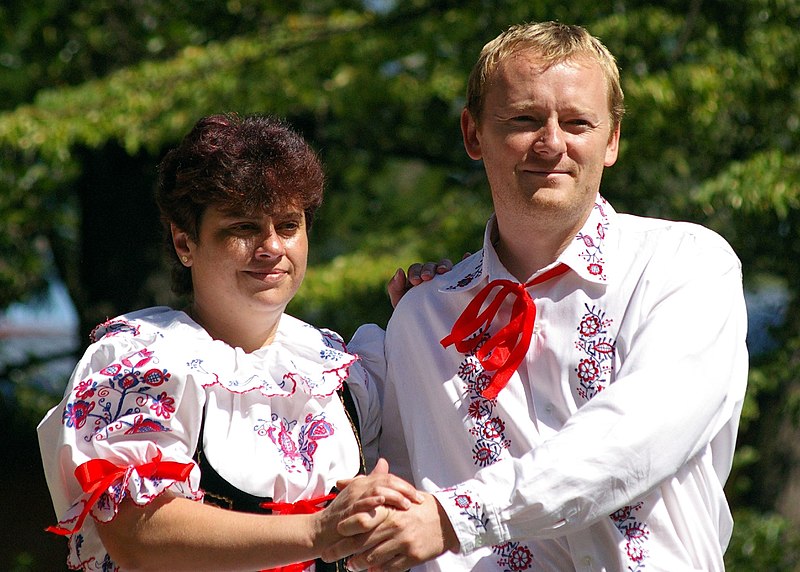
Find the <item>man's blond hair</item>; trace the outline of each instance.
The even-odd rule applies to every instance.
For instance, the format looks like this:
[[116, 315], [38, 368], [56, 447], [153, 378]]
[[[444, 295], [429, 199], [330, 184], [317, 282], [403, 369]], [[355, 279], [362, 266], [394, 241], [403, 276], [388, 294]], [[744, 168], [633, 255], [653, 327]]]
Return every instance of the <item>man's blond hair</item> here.
[[521, 51], [533, 51], [546, 67], [570, 60], [588, 58], [598, 62], [606, 79], [609, 105], [613, 131], [620, 124], [624, 111], [624, 97], [621, 86], [619, 70], [614, 57], [603, 43], [592, 35], [583, 27], [552, 22], [531, 23], [513, 26], [485, 45], [469, 76], [466, 107], [476, 122], [480, 123], [487, 86], [500, 63], [515, 53]]

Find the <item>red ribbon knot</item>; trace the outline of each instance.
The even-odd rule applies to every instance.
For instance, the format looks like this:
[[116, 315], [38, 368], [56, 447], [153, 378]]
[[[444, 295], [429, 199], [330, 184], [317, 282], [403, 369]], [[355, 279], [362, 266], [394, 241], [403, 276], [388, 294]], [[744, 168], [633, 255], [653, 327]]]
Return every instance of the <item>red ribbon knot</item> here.
[[[485, 370], [495, 370], [488, 385], [480, 392], [485, 399], [494, 399], [507, 384], [510, 378], [524, 359], [530, 344], [536, 317], [536, 306], [527, 288], [554, 278], [568, 271], [570, 267], [560, 264], [524, 284], [504, 279], [491, 281], [475, 296], [455, 322], [450, 333], [440, 342], [445, 348], [452, 344], [462, 355], [473, 352]], [[480, 333], [488, 330], [501, 306], [509, 295], [515, 296], [509, 322], [498, 331], [485, 339]], [[485, 309], [481, 310], [489, 297], [495, 289], [499, 289]]]
[[[265, 502], [258, 505], [262, 508], [271, 510], [276, 513], [281, 515], [296, 514], [312, 514], [323, 510], [324, 504], [336, 497], [336, 493], [331, 493], [321, 497], [300, 500], [293, 503], [281, 502]], [[261, 571], [262, 572], [301, 572], [315, 561], [311, 560], [305, 562], [297, 563]]]

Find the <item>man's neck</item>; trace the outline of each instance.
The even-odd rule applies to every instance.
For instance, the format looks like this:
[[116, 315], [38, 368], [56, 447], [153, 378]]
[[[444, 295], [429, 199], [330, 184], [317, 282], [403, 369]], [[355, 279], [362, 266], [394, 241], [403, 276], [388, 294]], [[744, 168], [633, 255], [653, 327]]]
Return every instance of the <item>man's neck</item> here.
[[535, 273], [553, 263], [572, 241], [582, 225], [575, 224], [567, 226], [552, 220], [542, 221], [515, 216], [503, 218], [498, 212], [497, 217], [497, 239], [493, 242], [500, 261], [509, 272], [521, 282], [525, 282]]

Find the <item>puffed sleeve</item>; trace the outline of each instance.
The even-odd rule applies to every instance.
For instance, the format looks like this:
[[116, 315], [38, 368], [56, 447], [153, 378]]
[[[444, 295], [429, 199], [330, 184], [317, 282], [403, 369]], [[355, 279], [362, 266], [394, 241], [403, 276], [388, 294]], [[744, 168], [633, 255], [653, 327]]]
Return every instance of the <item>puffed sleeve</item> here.
[[85, 568], [111, 562], [96, 533], [95, 520], [106, 522], [113, 519], [122, 500], [128, 496], [139, 505], [145, 505], [167, 490], [178, 496], [200, 501], [199, 470], [192, 460], [198, 437], [205, 393], [182, 368], [180, 345], [172, 342], [160, 332], [131, 327], [110, 331], [101, 339], [90, 346], [74, 370], [62, 401], [49, 411], [38, 427], [41, 456], [58, 521], [51, 531], [70, 538], [69, 565], [74, 568]]
[[378, 458], [378, 446], [381, 427], [381, 410], [379, 394], [379, 385], [385, 377], [386, 363], [384, 352], [385, 331], [375, 324], [367, 324], [358, 329], [348, 345], [348, 350], [359, 356], [359, 361], [356, 367], [351, 368], [351, 379], [348, 379], [348, 384], [358, 406], [361, 423], [361, 438], [368, 472], [373, 468]]

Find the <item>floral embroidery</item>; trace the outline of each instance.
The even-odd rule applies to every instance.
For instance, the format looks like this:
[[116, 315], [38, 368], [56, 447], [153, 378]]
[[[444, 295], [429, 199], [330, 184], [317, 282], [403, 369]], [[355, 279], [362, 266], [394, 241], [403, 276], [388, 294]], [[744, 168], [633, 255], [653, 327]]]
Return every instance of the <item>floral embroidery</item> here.
[[530, 548], [519, 542], [507, 542], [500, 545], [496, 545], [492, 547], [493, 552], [499, 556], [497, 562], [498, 566], [502, 568], [503, 572], [514, 572], [528, 570], [532, 568], [534, 564], [534, 558]]
[[483, 467], [493, 464], [499, 460], [503, 450], [510, 447], [510, 440], [505, 437], [505, 422], [493, 413], [497, 400], [490, 400], [483, 397], [481, 393], [488, 385], [491, 378], [484, 370], [477, 358], [473, 355], [468, 355], [458, 368], [458, 376], [464, 381], [470, 402], [468, 406], [468, 414], [473, 422], [473, 427], [469, 429], [469, 433], [475, 437], [475, 444], [472, 451], [474, 464]]
[[452, 285], [446, 287], [445, 290], [454, 290], [468, 286], [472, 282], [482, 274], [483, 260], [482, 255], [478, 262], [473, 271], [463, 277], [456, 282], [456, 284]]
[[578, 336], [575, 347], [583, 353], [575, 369], [578, 380], [577, 392], [580, 397], [586, 400], [591, 399], [607, 386], [611, 372], [611, 363], [615, 352], [614, 339], [609, 335], [609, 327], [613, 321], [605, 316], [605, 312], [595, 306], [589, 307], [587, 303], [585, 306], [587, 311], [581, 319], [577, 328]]
[[290, 472], [299, 473], [304, 469], [310, 473], [313, 468], [313, 458], [318, 446], [317, 441], [330, 437], [335, 433], [334, 426], [325, 419], [325, 414], [321, 413], [315, 416], [308, 414], [297, 432], [296, 440], [293, 433], [297, 424], [297, 420], [282, 419], [274, 412], [270, 421], [258, 419], [261, 423], [253, 428], [259, 436], [266, 436], [275, 444], [282, 457], [286, 469]]
[[603, 209], [606, 203], [602, 198], [601, 202], [595, 203], [594, 208], [601, 214], [601, 220], [596, 224], [594, 235], [580, 232], [576, 235], [576, 240], [582, 241], [586, 248], [583, 252], [579, 254], [579, 257], [586, 261], [588, 273], [606, 281], [606, 277], [604, 270], [603, 246], [608, 225], [608, 219], [606, 214]]
[[117, 336], [115, 335], [128, 334], [134, 336], [139, 335], [139, 326], [125, 320], [109, 320], [95, 327], [90, 334], [90, 341], [93, 343], [104, 337]]
[[472, 498], [470, 491], [460, 486], [455, 487], [443, 489], [442, 492], [448, 492], [452, 493], [450, 497], [455, 507], [459, 510], [459, 514], [468, 518], [477, 529], [486, 530], [489, 518], [485, 516], [482, 506]]
[[[127, 434], [171, 430], [155, 418], [169, 419], [175, 412], [175, 399], [165, 391], [153, 391], [170, 380], [171, 374], [164, 369], [144, 367], [155, 361], [153, 351], [145, 349], [127, 356], [101, 370], [98, 375], [103, 377], [91, 377], [80, 381], [73, 389], [73, 399], [67, 402], [62, 415], [62, 422], [68, 427], [80, 430], [92, 418], [91, 433], [83, 437], [86, 441], [107, 438], [110, 433], [122, 430]], [[147, 412], [156, 418], [146, 416]]]
[[637, 572], [645, 568], [644, 561], [648, 555], [647, 551], [644, 547], [650, 535], [650, 531], [646, 524], [641, 523], [633, 514], [641, 509], [643, 505], [641, 502], [635, 505], [623, 507], [611, 515], [610, 515], [613, 522], [626, 539], [626, 551], [629, 562], [627, 570], [630, 572]]

